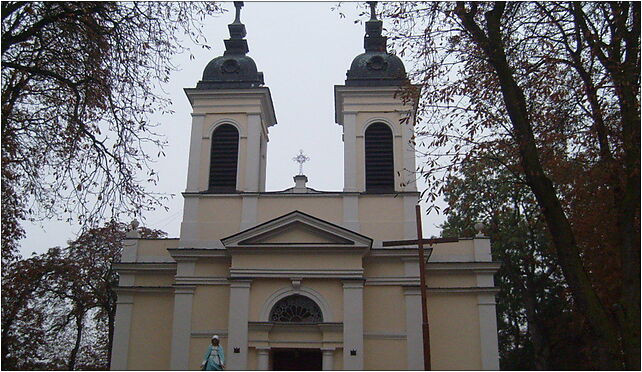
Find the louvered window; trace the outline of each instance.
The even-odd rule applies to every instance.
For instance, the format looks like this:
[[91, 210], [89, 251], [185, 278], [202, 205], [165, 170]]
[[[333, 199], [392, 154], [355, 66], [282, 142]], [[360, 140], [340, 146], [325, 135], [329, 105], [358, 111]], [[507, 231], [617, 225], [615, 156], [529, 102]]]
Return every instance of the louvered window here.
[[227, 124], [223, 124], [213, 132], [211, 140], [210, 175], [209, 180], [209, 190], [216, 192], [232, 192], [236, 191], [238, 153], [239, 135], [237, 130], [234, 126]]
[[394, 174], [393, 151], [393, 138], [391, 130], [386, 124], [380, 123], [376, 123], [369, 126], [365, 133], [365, 160], [366, 192], [394, 192]]

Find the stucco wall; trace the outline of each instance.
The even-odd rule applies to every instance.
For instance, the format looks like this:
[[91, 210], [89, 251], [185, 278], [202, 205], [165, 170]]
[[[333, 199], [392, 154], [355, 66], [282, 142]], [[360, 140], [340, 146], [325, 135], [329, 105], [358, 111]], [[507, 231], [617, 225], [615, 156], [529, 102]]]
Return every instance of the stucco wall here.
[[168, 369], [170, 362], [170, 357], [173, 309], [173, 292], [157, 292], [155, 293], [138, 293], [134, 295], [134, 304], [132, 314], [132, 328], [130, 332], [130, 337], [128, 359], [128, 369], [137, 370], [159, 370]]

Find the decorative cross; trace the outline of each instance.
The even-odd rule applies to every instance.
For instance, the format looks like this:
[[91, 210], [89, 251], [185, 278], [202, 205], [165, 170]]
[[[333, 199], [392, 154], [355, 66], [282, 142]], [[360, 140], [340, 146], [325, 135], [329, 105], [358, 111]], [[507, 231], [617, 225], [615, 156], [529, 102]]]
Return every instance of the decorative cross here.
[[377, 2], [375, 1], [369, 1], [368, 4], [370, 6], [371, 18], [370, 20], [377, 20], [376, 15], [376, 6]]
[[303, 150], [300, 150], [299, 154], [295, 157], [291, 159], [299, 164], [299, 175], [303, 175], [303, 164], [311, 159], [303, 153]]
[[241, 9], [244, 5], [245, 4], [241, 1], [235, 1], [234, 4], [236, 12], [235, 17], [234, 23], [241, 23], [240, 18]]

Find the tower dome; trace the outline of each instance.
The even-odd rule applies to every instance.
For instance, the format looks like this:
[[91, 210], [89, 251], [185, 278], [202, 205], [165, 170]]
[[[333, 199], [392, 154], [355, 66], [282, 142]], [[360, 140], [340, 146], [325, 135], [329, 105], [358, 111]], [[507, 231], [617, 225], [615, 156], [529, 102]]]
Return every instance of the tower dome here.
[[256, 64], [253, 59], [246, 55], [249, 50], [247, 42], [244, 38], [246, 35], [245, 25], [240, 22], [240, 12], [243, 2], [234, 2], [236, 10], [236, 16], [234, 22], [228, 25], [230, 35], [230, 39], [224, 40], [226, 49], [223, 55], [215, 58], [208, 63], [204, 70], [202, 80], [198, 82], [197, 89], [255, 88], [264, 84], [263, 72], [258, 72]]
[[366, 22], [366, 34], [364, 38], [364, 44], [365, 52], [355, 57], [352, 62], [349, 70], [347, 71], [346, 86], [399, 86], [408, 80], [404, 65], [400, 58], [393, 54], [387, 52], [387, 37], [382, 36], [382, 21], [376, 18], [375, 7], [376, 2], [369, 2], [371, 9], [371, 16], [370, 20]]

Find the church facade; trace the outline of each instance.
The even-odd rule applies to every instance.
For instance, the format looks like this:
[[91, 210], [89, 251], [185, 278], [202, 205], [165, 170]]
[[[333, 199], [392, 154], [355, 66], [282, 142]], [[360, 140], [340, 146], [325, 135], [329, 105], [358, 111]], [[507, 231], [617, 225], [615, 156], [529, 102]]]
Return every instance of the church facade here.
[[[219, 335], [226, 354], [226, 370], [306, 369], [341, 370], [383, 369], [388, 370], [423, 370], [422, 320], [417, 245], [391, 246], [385, 242], [417, 239], [415, 207], [420, 198], [414, 182], [415, 156], [413, 145], [414, 104], [404, 102], [395, 94], [407, 78], [402, 60], [387, 52], [381, 21], [374, 16], [366, 24], [365, 51], [353, 60], [344, 85], [334, 87], [336, 122], [343, 127], [344, 159], [344, 189], [340, 191], [319, 191], [307, 186], [305, 175], [294, 176], [294, 187], [281, 191], [265, 191], [266, 161], [269, 128], [277, 123], [270, 93], [248, 52], [245, 27], [240, 21], [240, 3], [236, 19], [231, 25], [225, 53], [208, 64], [196, 88], [184, 89], [193, 108], [187, 186], [184, 196], [184, 213], [179, 239], [141, 239], [134, 228], [128, 233], [121, 261], [113, 267], [119, 273], [118, 296], [111, 369], [198, 370], [212, 335]], [[493, 275], [500, 266], [491, 259], [489, 238], [479, 236], [433, 246], [425, 269], [432, 369], [499, 369]]]

